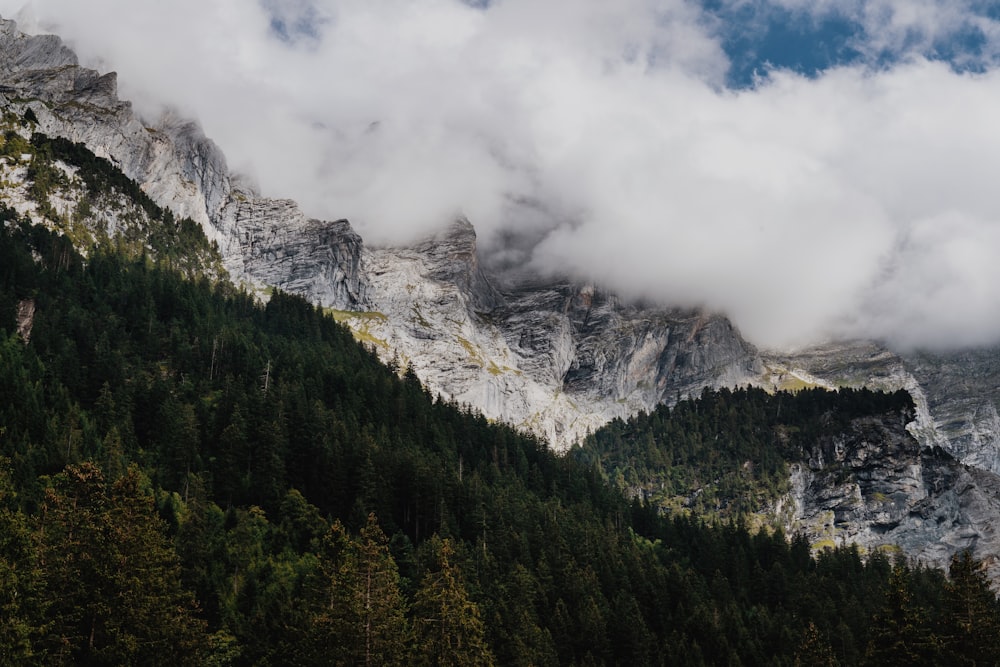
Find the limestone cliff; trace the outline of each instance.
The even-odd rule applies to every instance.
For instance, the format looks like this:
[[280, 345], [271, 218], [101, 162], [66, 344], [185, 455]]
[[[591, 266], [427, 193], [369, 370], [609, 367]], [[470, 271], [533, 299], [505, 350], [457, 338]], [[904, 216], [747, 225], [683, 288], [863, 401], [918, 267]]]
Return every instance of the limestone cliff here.
[[371, 284], [371, 305], [378, 312], [344, 316], [361, 338], [376, 345], [386, 355], [411, 366], [432, 391], [482, 410], [489, 417], [504, 420], [533, 431], [560, 450], [615, 417], [624, 417], [705, 388], [745, 383], [759, 376], [762, 370], [755, 351], [723, 316], [683, 310], [643, 307], [627, 303], [590, 285], [554, 280], [526, 280], [499, 288], [478, 266], [475, 230], [463, 220], [444, 232], [413, 247], [372, 249], [364, 256]]
[[906, 429], [913, 415], [903, 414], [854, 420], [845, 432], [819, 439], [805, 454], [804, 462], [791, 465], [792, 493], [776, 510], [786, 513], [786, 529], [805, 532], [816, 547], [857, 544], [865, 550], [888, 549], [891, 554], [902, 553], [925, 564], [947, 569], [952, 554], [970, 548], [976, 557], [985, 560], [992, 579], [1000, 581], [1000, 541], [993, 527], [1000, 512], [1000, 476], [962, 464], [939, 447], [923, 448]]
[[19, 114], [29, 107], [37, 117], [39, 131], [83, 143], [97, 155], [108, 159], [136, 182], [159, 204], [180, 217], [189, 217], [202, 225], [210, 239], [217, 243], [231, 277], [260, 287], [271, 285], [296, 291], [329, 307], [351, 308], [363, 305], [365, 289], [358, 238], [344, 221], [330, 223], [307, 218], [292, 201], [261, 198], [253, 189], [229, 171], [224, 155], [195, 123], [168, 111], [153, 119], [140, 119], [129, 103], [118, 99], [116, 73], [101, 74], [80, 66], [76, 56], [57, 37], [49, 35], [29, 36], [19, 32], [14, 21], [0, 19], [0, 91], [6, 104]]
[[924, 447], [940, 446], [961, 462], [988, 471], [1000, 473], [1000, 349], [985, 349], [948, 353], [928, 352], [897, 354], [876, 343], [865, 341], [831, 343], [793, 352], [766, 352], [763, 359], [769, 372], [764, 380], [775, 386], [815, 385], [832, 387], [847, 386], [892, 390], [905, 389], [913, 396], [918, 411], [909, 429]]

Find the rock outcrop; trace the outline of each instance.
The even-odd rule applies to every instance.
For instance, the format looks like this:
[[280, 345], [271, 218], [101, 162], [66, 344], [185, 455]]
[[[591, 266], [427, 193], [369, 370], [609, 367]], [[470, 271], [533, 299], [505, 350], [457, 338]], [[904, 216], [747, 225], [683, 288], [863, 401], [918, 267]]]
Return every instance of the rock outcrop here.
[[238, 252], [243, 272], [259, 283], [306, 296], [312, 301], [331, 308], [361, 308], [368, 305], [368, 287], [363, 268], [362, 241], [346, 220], [330, 222], [307, 218], [293, 201], [249, 197], [237, 200], [223, 210], [220, 227], [238, 238]]
[[37, 117], [39, 131], [82, 143], [97, 155], [111, 161], [144, 189], [157, 203], [169, 209], [177, 216], [190, 218], [201, 224], [209, 238], [218, 244], [226, 268], [234, 279], [260, 287], [271, 285], [296, 291], [328, 307], [353, 308], [364, 305], [365, 282], [361, 264], [361, 242], [345, 221], [330, 222], [308, 219], [292, 201], [262, 199], [255, 190], [230, 173], [224, 155], [196, 124], [169, 111], [154, 119], [140, 119], [129, 103], [118, 99], [116, 73], [101, 74], [80, 66], [76, 56], [57, 37], [49, 35], [29, 36], [19, 32], [14, 21], [0, 19], [0, 93], [18, 113], [29, 107]]
[[475, 230], [462, 220], [440, 235], [412, 247], [372, 249], [366, 255], [374, 311], [345, 317], [361, 338], [375, 345], [387, 357], [411, 366], [432, 391], [479, 409], [489, 418], [502, 419], [536, 433], [558, 449], [565, 449], [583, 435], [616, 417], [624, 417], [705, 388], [747, 383], [763, 371], [754, 350], [724, 317], [692, 311], [643, 307], [627, 303], [593, 286], [555, 280], [526, 280], [499, 288], [478, 266]]
[[806, 462], [792, 465], [792, 491], [786, 505], [777, 509], [786, 512], [786, 529], [805, 532], [817, 548], [857, 544], [864, 550], [886, 549], [892, 554], [902, 553], [925, 564], [946, 569], [954, 553], [966, 549], [985, 562], [992, 579], [1000, 582], [1000, 541], [995, 526], [1000, 510], [1000, 475], [961, 464], [940, 447], [923, 448], [906, 428], [913, 415], [902, 414], [855, 420], [844, 433], [819, 440], [806, 455]]
[[984, 349], [950, 353], [912, 353], [899, 355], [873, 342], [856, 341], [822, 345], [791, 353], [768, 352], [763, 357], [770, 374], [766, 380], [777, 386], [792, 379], [802, 385], [867, 387], [887, 390], [906, 389], [914, 399], [918, 412], [909, 428], [923, 447], [941, 447], [962, 463], [991, 472], [1000, 472], [1000, 349]]

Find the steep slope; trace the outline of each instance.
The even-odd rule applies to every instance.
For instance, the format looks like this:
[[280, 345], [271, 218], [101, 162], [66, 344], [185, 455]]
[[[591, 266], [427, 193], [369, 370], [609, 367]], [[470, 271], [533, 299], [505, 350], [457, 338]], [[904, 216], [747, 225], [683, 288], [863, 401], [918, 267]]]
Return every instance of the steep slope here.
[[760, 374], [754, 351], [722, 316], [631, 306], [590, 286], [554, 281], [523, 283], [501, 293], [478, 267], [474, 231], [465, 221], [414, 247], [366, 249], [346, 221], [326, 222], [307, 218], [292, 201], [264, 199], [228, 170], [222, 153], [195, 125], [168, 112], [153, 122], [138, 118], [129, 104], [118, 99], [115, 73], [102, 75], [79, 66], [75, 55], [54, 36], [23, 36], [11, 20], [0, 23], [0, 85], [4, 103], [18, 116], [30, 108], [37, 117], [39, 131], [77, 141], [116, 164], [158, 203], [199, 222], [219, 248], [229, 275], [262, 288], [272, 286], [291, 291], [331, 309], [360, 313], [341, 316], [363, 340], [375, 345], [384, 359], [409, 363], [431, 390], [474, 406], [488, 416], [530, 429], [559, 449], [616, 416], [624, 416], [702, 388], [748, 381]]
[[469, 223], [462, 220], [443, 233], [411, 248], [373, 249], [364, 256], [370, 277], [372, 304], [379, 314], [344, 315], [346, 321], [388, 356], [397, 355], [402, 363], [410, 364], [431, 390], [480, 409], [489, 418], [500, 419], [542, 435], [556, 449], [565, 449], [582, 436], [609, 421], [711, 387], [747, 383], [762, 372], [755, 352], [724, 317], [699, 312], [635, 306], [591, 286], [552, 280], [524, 281], [500, 290], [478, 266], [475, 232]]
[[821, 546], [856, 544], [866, 549], [890, 548], [929, 566], [945, 568], [955, 554], [967, 549], [986, 562], [991, 579], [1000, 582], [1000, 541], [994, 528], [1000, 509], [1000, 476], [961, 464], [941, 448], [924, 448], [906, 431], [906, 419], [887, 416], [856, 419], [840, 434], [820, 438], [806, 453], [805, 460], [791, 466], [790, 516], [786, 524], [790, 530], [803, 530], [813, 544]]
[[[722, 315], [629, 303], [592, 285], [534, 277], [499, 283], [479, 266], [474, 228], [464, 220], [411, 247], [368, 248], [347, 222], [310, 219], [293, 201], [262, 198], [253, 187], [229, 171], [223, 154], [195, 124], [169, 112], [153, 120], [139, 118], [129, 103], [118, 99], [116, 76], [81, 68], [75, 55], [54, 36], [23, 36], [13, 22], [0, 20], [0, 104], [18, 141], [27, 143], [33, 130], [79, 142], [119, 167], [158, 205], [197, 222], [216, 245], [229, 275], [262, 291], [277, 286], [328, 308], [386, 360], [411, 367], [429, 390], [543, 437], [559, 451], [611, 420], [700, 393], [702, 388], [755, 384], [775, 387], [858, 386], [908, 390], [916, 401], [916, 420], [908, 426], [920, 446], [914, 449], [895, 428], [868, 428], [863, 445], [845, 444], [855, 455], [814, 457], [794, 470], [787, 508], [795, 507], [790, 525], [804, 528], [817, 540], [895, 545], [938, 564], [960, 546], [972, 546], [980, 557], [1000, 553], [989, 526], [1000, 516], [999, 487], [989, 472], [1000, 472], [1000, 370], [994, 349], [951, 355], [897, 355], [873, 343], [835, 344], [792, 353], [758, 353]], [[51, 188], [45, 203], [30, 191], [33, 147], [3, 159], [4, 202], [73, 236], [77, 220], [101, 219], [104, 228], [88, 228], [86, 234], [126, 238], [145, 216], [127, 201], [89, 201], [81, 193], [74, 165], [56, 159], [53, 166], [71, 186]], [[956, 458], [965, 468], [927, 457], [936, 445]], [[24, 301], [20, 323], [30, 332], [32, 302]], [[879, 505], [887, 490], [904, 494], [892, 507]], [[865, 482], [878, 478], [888, 487], [866, 491]], [[828, 530], [825, 518], [831, 512], [844, 518]], [[848, 476], [842, 479], [826, 468], [830, 460]], [[82, 216], [85, 200], [99, 215]], [[139, 233], [136, 243], [151, 243]]]
[[[842, 548], [813, 559], [804, 540], [681, 518], [667, 520], [615, 493], [586, 467], [517, 432], [432, 399], [412, 377], [393, 374], [318, 309], [298, 297], [276, 293], [265, 306], [225, 283], [186, 279], [169, 265], [99, 247], [85, 260], [65, 237], [0, 208], [0, 466], [0, 593], [4, 609], [0, 651], [9, 663], [227, 665], [432, 664], [442, 653], [427, 637], [435, 634], [468, 664], [539, 665], [794, 664], [810, 637], [837, 637], [826, 651], [844, 665], [883, 664], [862, 658], [870, 641], [894, 641], [899, 633], [879, 626], [893, 572], [887, 561]], [[991, 635], [954, 637], [948, 627], [962, 618], [951, 607], [928, 607], [918, 598], [910, 612], [942, 664]], [[28, 292], [38, 299], [35, 330], [29, 343], [15, 331], [15, 302]], [[941, 574], [903, 569], [908, 589], [939, 600], [946, 589]], [[977, 631], [999, 614], [977, 616]]]
[[994, 526], [1000, 511], [1000, 475], [962, 464], [940, 447], [922, 447], [908, 430], [913, 421], [915, 405], [907, 392], [882, 393], [851, 389], [769, 393], [749, 387], [735, 391], [704, 392], [697, 400], [681, 401], [673, 409], [662, 406], [650, 414], [612, 423], [572, 450], [572, 457], [598, 466], [621, 490], [669, 513], [683, 512], [728, 519], [753, 516], [790, 534], [803, 534], [816, 550], [855, 545], [867, 553], [901, 554], [932, 567], [945, 568], [956, 554], [966, 549], [987, 563], [990, 576], [1000, 582], [1000, 546]]

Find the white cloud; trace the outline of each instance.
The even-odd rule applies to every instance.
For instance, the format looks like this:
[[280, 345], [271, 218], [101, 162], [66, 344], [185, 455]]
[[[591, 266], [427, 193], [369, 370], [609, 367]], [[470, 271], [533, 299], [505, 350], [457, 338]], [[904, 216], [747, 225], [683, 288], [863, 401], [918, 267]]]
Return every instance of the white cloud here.
[[[708, 17], [681, 0], [499, 0], [483, 11], [454, 0], [303, 0], [255, 4], [240, 0], [177, 0], [169, 4], [96, 0], [35, 0], [38, 21], [65, 36], [85, 59], [119, 71], [122, 93], [149, 109], [166, 100], [199, 119], [237, 168], [251, 169], [267, 195], [296, 197], [313, 215], [350, 218], [368, 240], [411, 239], [463, 212], [476, 224], [485, 245], [499, 246], [500, 231], [514, 229], [533, 239], [533, 266], [591, 277], [626, 293], [723, 310], [758, 344], [789, 344], [828, 335], [883, 336], [902, 345], [978, 344], [1000, 340], [1000, 280], [991, 258], [1000, 248], [1000, 201], [993, 181], [1000, 170], [1000, 128], [992, 118], [1000, 104], [1000, 71], [964, 75], [915, 55], [891, 69], [841, 68], [810, 79], [778, 71], [751, 91], [722, 89], [727, 63]], [[910, 27], [980, 19], [931, 0], [909, 3], [876, 1], [847, 3], [862, 18], [906, 34]], [[275, 9], [288, 32], [283, 40], [271, 29]], [[10, 16], [20, 3], [0, 0], [0, 13]]]

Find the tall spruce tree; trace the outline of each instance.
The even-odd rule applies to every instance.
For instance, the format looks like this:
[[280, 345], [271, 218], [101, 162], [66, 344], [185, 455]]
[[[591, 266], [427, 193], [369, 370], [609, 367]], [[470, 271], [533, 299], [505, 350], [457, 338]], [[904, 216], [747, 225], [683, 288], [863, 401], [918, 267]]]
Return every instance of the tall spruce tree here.
[[494, 663], [494, 658], [485, 641], [485, 630], [478, 605], [469, 598], [459, 567], [453, 561], [454, 549], [449, 539], [442, 540], [435, 535], [430, 542], [436, 569], [425, 574], [416, 593], [413, 606], [414, 655], [412, 663], [423, 666], [446, 667], [491, 667]]
[[866, 664], [879, 667], [888, 666], [911, 667], [940, 664], [941, 654], [941, 638], [933, 633], [928, 610], [915, 601], [911, 589], [911, 572], [905, 565], [897, 565], [892, 571], [882, 607], [874, 616], [871, 636], [866, 654]]
[[399, 588], [399, 576], [395, 561], [388, 549], [388, 540], [379, 526], [375, 514], [369, 514], [366, 525], [357, 538], [349, 536], [340, 522], [335, 522], [324, 542], [320, 559], [320, 585], [312, 587], [311, 596], [315, 609], [307, 642], [311, 647], [307, 660], [319, 664], [372, 665], [406, 665], [406, 641], [409, 635], [405, 600]]
[[53, 664], [121, 665], [126, 664], [165, 665], [199, 665], [205, 648], [205, 625], [197, 616], [194, 598], [180, 586], [180, 570], [177, 555], [165, 534], [165, 525], [154, 513], [152, 498], [142, 490], [141, 474], [134, 468], [109, 486], [97, 465], [87, 463], [69, 467], [54, 477], [45, 494], [35, 533], [38, 540], [39, 562], [46, 573], [45, 601], [47, 605], [49, 661]]
[[943, 635], [950, 664], [976, 666], [1000, 664], [1000, 607], [980, 562], [974, 560], [967, 549], [954, 556], [951, 562], [948, 580], [945, 585]]
[[43, 605], [40, 593], [43, 585], [42, 572], [37, 563], [37, 552], [31, 538], [27, 517], [19, 511], [15, 491], [4, 461], [0, 460], [0, 659], [7, 664], [29, 664], [39, 659], [36, 644], [44, 630]]

